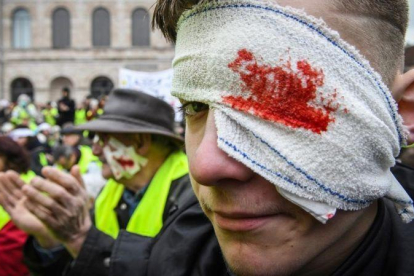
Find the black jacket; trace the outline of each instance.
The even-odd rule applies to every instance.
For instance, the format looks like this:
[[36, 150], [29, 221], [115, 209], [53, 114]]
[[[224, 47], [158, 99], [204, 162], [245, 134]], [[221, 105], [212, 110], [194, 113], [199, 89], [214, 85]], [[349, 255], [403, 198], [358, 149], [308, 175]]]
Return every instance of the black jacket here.
[[[71, 122], [69, 123], [74, 123], [76, 107], [75, 102], [74, 100], [69, 98], [70, 97], [62, 97], [58, 102], [58, 111], [59, 115], [57, 120], [57, 124], [61, 127], [66, 123]], [[65, 104], [68, 108], [68, 110], [63, 110], [60, 108], [60, 104]]]
[[[414, 275], [414, 221], [408, 224], [404, 224], [395, 209], [392, 202], [387, 199], [380, 199], [378, 207], [378, 212], [374, 222], [363, 241], [353, 253], [337, 270], [332, 276], [409, 276]], [[401, 164], [397, 164], [392, 170], [393, 173], [412, 198], [414, 198], [414, 169]]]
[[[167, 219], [161, 233], [153, 239], [143, 237], [122, 231], [115, 242], [109, 242], [109, 237], [93, 228], [79, 256], [68, 275], [79, 276], [109, 275], [114, 276], [134, 276], [147, 275], [151, 276], [198, 275], [227, 276], [232, 274], [227, 271], [211, 225], [203, 214], [193, 194], [189, 193], [187, 197]], [[336, 276], [370, 276], [374, 275], [393, 276], [409, 276], [414, 275], [414, 222], [405, 225], [398, 215], [392, 203], [387, 199], [379, 199], [378, 212], [374, 222], [364, 240], [345, 262], [331, 275]], [[414, 170], [398, 163], [392, 170], [394, 174], [410, 195], [414, 198]]]
[[[67, 251], [63, 251], [51, 262], [43, 264], [33, 245], [33, 238], [28, 239], [24, 250], [25, 262], [33, 275], [54, 276], [62, 275], [77, 276], [112, 275], [116, 276], [139, 275], [221, 275], [226, 274], [226, 269], [212, 226], [202, 211], [192, 190], [188, 176], [184, 176], [172, 183], [163, 217], [164, 225], [160, 233], [154, 238], [144, 237], [121, 230], [116, 240], [93, 227], [89, 232], [78, 258], [74, 262]], [[121, 228], [125, 228], [127, 224], [126, 217], [127, 209], [119, 207], [125, 203], [121, 200], [116, 209]]]

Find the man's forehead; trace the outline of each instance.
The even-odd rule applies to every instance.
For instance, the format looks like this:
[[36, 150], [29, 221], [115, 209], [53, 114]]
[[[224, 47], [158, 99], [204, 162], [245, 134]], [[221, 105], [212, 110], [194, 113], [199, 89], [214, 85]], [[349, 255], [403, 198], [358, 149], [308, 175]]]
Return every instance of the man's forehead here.
[[344, 40], [358, 49], [368, 60], [372, 61], [374, 58], [369, 50], [370, 49], [365, 49], [364, 38], [370, 36], [368, 32], [361, 27], [361, 22], [362, 24], [369, 20], [375, 20], [373, 16], [368, 16], [363, 13], [350, 12], [340, 8], [336, 0], [275, 0], [276, 3], [282, 6], [289, 6], [294, 8], [303, 10], [308, 14], [317, 18], [321, 18], [331, 29], [337, 31]]
[[127, 141], [138, 139], [138, 135], [140, 134], [130, 133], [114, 133], [100, 132], [96, 132], [96, 136], [100, 138], [105, 140], [110, 138], [111, 137], [112, 137], [122, 142]]
[[[332, 29], [340, 33], [341, 37], [347, 40], [353, 40], [348, 34], [352, 25], [356, 25], [355, 17], [358, 15], [345, 12], [342, 10], [338, 9], [338, 7], [333, 0], [277, 0], [276, 3], [282, 6], [289, 6], [298, 9], [302, 9], [308, 14], [317, 18], [323, 19], [328, 26]], [[354, 41], [347, 41], [355, 46], [359, 46], [354, 44], [358, 41], [356, 40]], [[354, 18], [351, 20], [346, 20], [350, 17]]]

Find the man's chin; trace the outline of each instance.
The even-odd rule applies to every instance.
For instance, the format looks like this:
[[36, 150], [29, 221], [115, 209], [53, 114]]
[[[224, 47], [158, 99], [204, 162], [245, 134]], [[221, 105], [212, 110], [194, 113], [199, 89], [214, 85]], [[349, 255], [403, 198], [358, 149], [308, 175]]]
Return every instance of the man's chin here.
[[296, 256], [292, 255], [294, 252], [293, 247], [289, 242], [285, 243], [280, 241], [278, 247], [268, 241], [267, 243], [260, 241], [258, 241], [251, 237], [246, 237], [242, 234], [238, 233], [234, 233], [230, 236], [220, 234], [218, 229], [219, 232], [216, 232], [221, 249], [229, 269], [237, 276], [256, 276], [275, 275], [279, 276], [290, 275], [300, 267], [302, 263], [300, 253]]
[[[224, 257], [226, 261], [227, 265], [229, 269], [234, 275], [241, 276], [260, 276], [275, 275], [280, 276], [291, 275], [292, 271], [278, 262], [276, 258], [271, 258], [257, 253], [260, 252], [253, 249], [254, 248], [248, 249], [240, 249], [243, 247], [235, 247], [234, 249], [228, 250], [222, 248]], [[250, 245], [244, 245], [244, 247], [248, 247]]]

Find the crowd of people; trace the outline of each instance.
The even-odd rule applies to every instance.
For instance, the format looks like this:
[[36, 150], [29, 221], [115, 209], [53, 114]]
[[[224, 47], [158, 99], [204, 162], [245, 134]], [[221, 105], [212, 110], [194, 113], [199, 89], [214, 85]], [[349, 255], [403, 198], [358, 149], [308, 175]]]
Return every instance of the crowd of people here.
[[263, 1], [259, 0], [201, 1], [179, 1], [157, 0], [153, 22], [176, 47], [172, 93], [181, 100], [186, 119], [185, 139], [177, 133], [173, 108], [165, 102], [140, 91], [117, 88], [102, 100], [87, 99], [81, 109], [76, 109], [68, 89], [62, 90], [63, 96], [54, 107], [52, 103], [39, 108], [25, 95], [20, 96], [15, 107], [3, 101], [0, 156], [0, 276], [54, 276], [211, 275], [236, 276], [267, 275], [315, 275], [352, 276], [385, 275], [408, 276], [414, 272], [414, 202], [414, 178], [413, 159], [414, 135], [414, 71], [402, 72], [404, 37], [408, 21], [408, 1], [340, 0]]
[[[55, 103], [49, 102], [44, 105], [34, 103], [28, 95], [21, 93], [15, 103], [2, 100], [0, 115], [0, 127], [1, 131], [0, 142], [0, 171], [5, 172], [9, 170], [14, 170], [25, 183], [29, 183], [37, 176], [43, 177], [42, 171], [43, 167], [52, 166], [63, 172], [70, 172], [75, 165], [79, 167], [80, 173], [91, 205], [106, 182], [102, 176], [101, 161], [92, 152], [92, 132], [77, 130], [74, 126], [96, 119], [102, 114], [106, 96], [98, 100], [88, 96], [77, 109], [74, 100], [70, 98], [70, 92], [69, 88], [62, 88], [62, 98]], [[16, 227], [5, 210], [0, 207], [0, 224], [1, 234], [0, 259], [2, 264], [0, 268], [0, 275], [28, 275], [29, 271], [22, 263], [23, 254], [22, 247], [28, 236], [25, 232]]]
[[[96, 119], [102, 114], [105, 103], [106, 96], [102, 96], [99, 100], [89, 96], [77, 107], [75, 101], [70, 98], [70, 89], [65, 87], [62, 90], [62, 97], [56, 102], [49, 102], [43, 105], [35, 103], [28, 95], [24, 94], [19, 95], [16, 102], [2, 101], [2, 108], [0, 112], [0, 126], [1, 134], [9, 137], [28, 153], [29, 165], [28, 171], [37, 175], [42, 176], [41, 169], [46, 166], [55, 166], [65, 171], [69, 171], [76, 164], [80, 165], [82, 173], [88, 172], [94, 175], [100, 176], [100, 170], [93, 167], [95, 166], [99, 167], [99, 160], [93, 157], [91, 147], [92, 143], [93, 133], [79, 131], [75, 129], [75, 126]], [[98, 191], [91, 192], [91, 196], [95, 197]], [[98, 183], [103, 182], [95, 177], [92, 177]], [[90, 179], [92, 175], [85, 175], [86, 179]]]

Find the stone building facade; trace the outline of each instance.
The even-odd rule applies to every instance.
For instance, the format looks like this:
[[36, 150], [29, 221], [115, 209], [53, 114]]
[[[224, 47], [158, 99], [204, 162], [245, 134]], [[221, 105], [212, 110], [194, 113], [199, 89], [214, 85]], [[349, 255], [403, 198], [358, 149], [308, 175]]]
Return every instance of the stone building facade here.
[[62, 87], [69, 87], [73, 98], [79, 102], [89, 94], [99, 95], [118, 85], [118, 72], [121, 67], [141, 71], [158, 71], [170, 68], [174, 52], [173, 46], [165, 40], [159, 31], [152, 31], [150, 25], [153, 0], [14, 0], [0, 0], [0, 98], [14, 100], [21, 93], [31, 93], [36, 102], [44, 102], [60, 98]]

